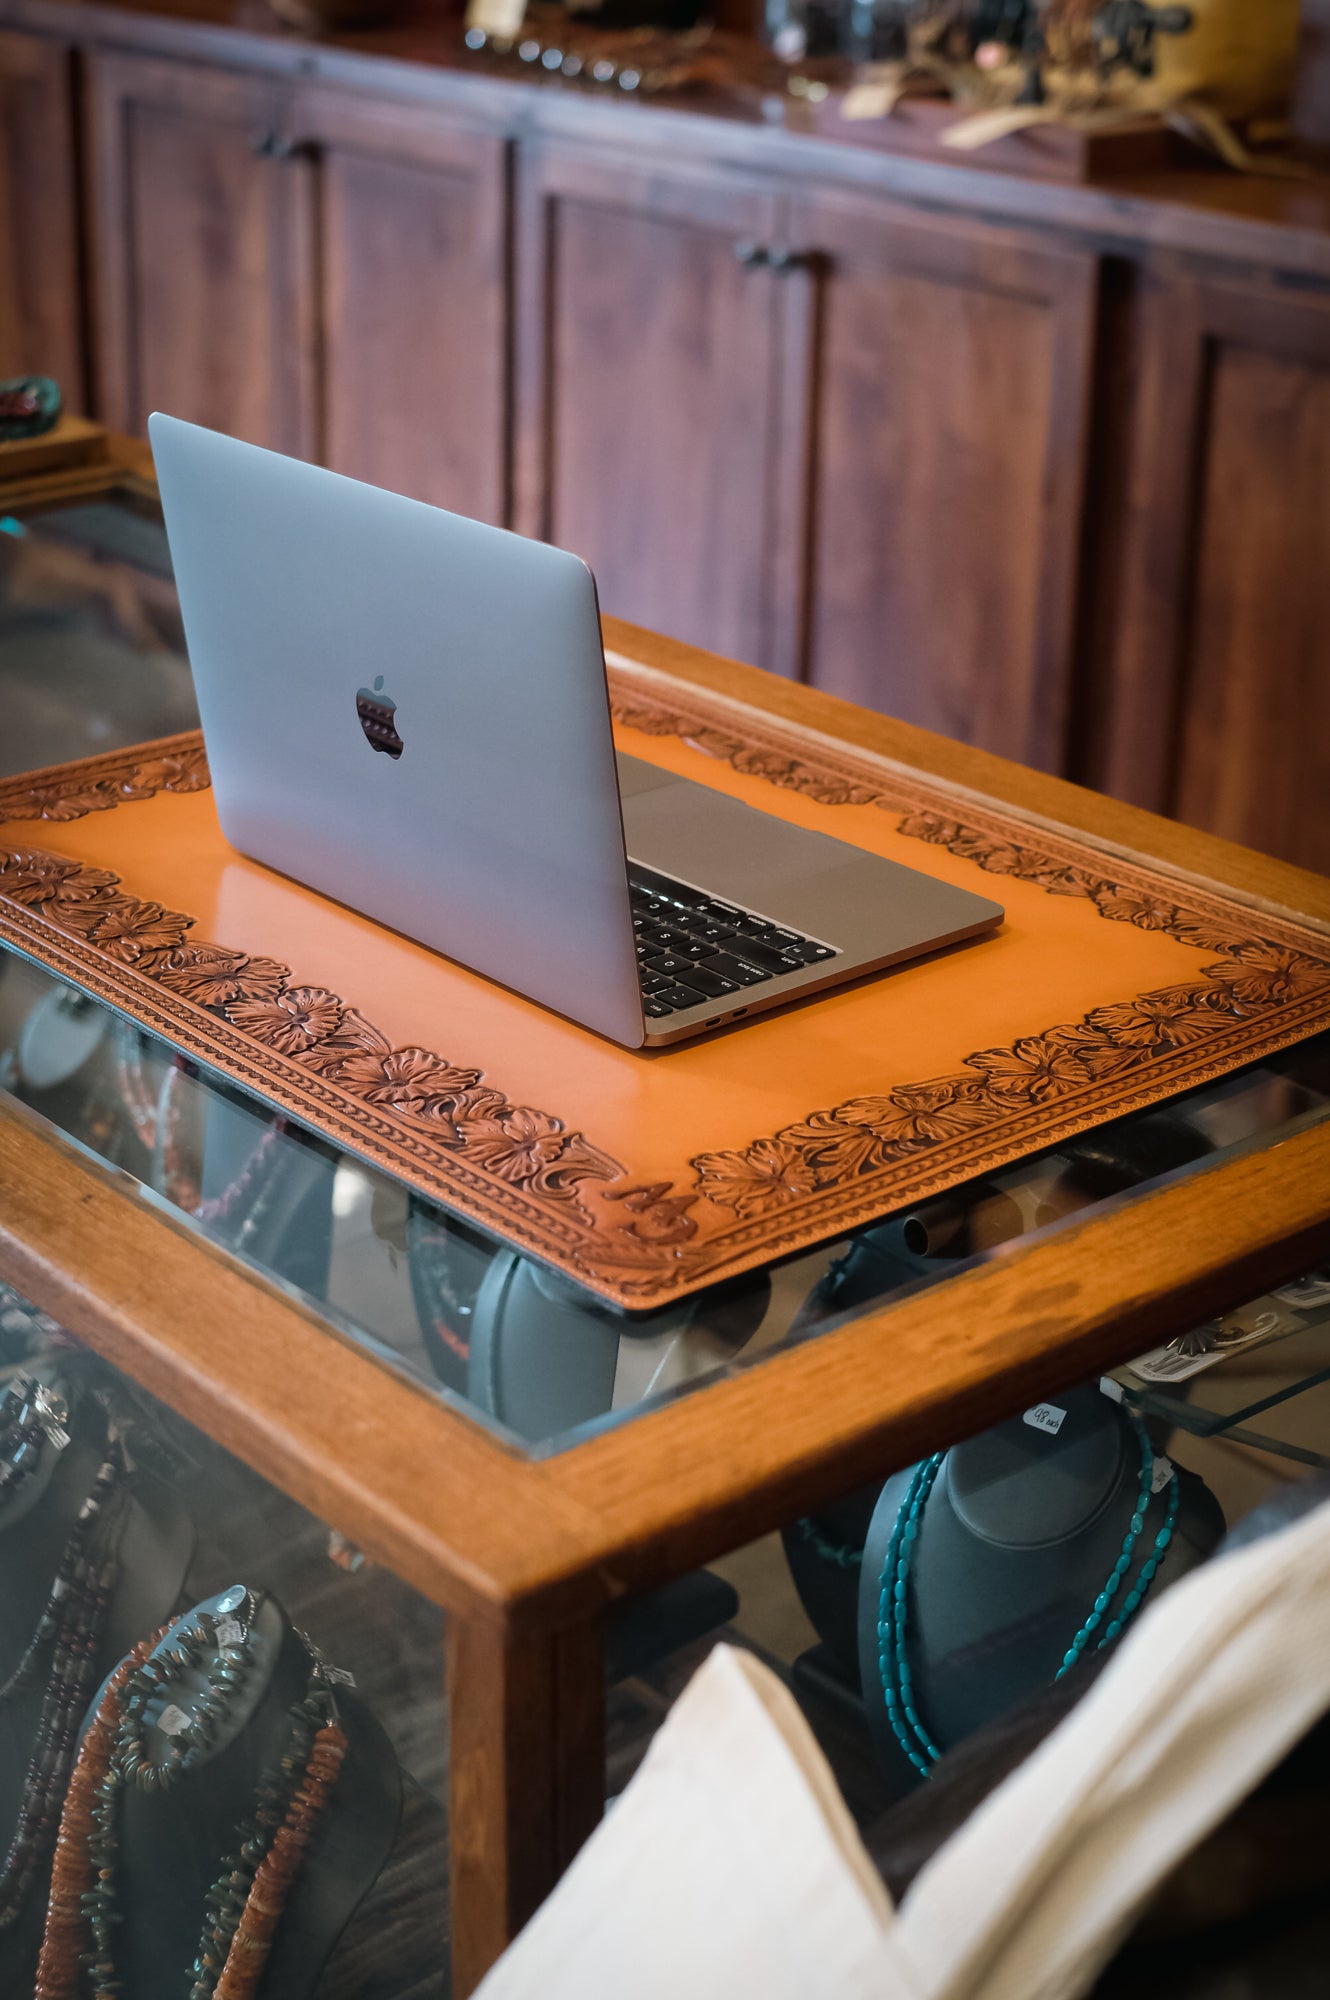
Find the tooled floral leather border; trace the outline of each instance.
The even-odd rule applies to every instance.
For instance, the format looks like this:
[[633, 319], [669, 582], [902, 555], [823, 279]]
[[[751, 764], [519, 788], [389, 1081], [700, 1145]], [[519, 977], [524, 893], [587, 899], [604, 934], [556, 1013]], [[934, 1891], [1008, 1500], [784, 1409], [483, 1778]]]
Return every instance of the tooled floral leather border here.
[[744, 711], [741, 728], [706, 700], [662, 698], [636, 690], [612, 703], [616, 721], [649, 735], [677, 737], [704, 754], [826, 806], [871, 805], [900, 815], [896, 830], [974, 862], [985, 871], [1035, 883], [1049, 893], [1092, 901], [1102, 918], [1169, 935], [1184, 944], [1225, 955], [1203, 978], [1139, 995], [1003, 1047], [974, 1052], [956, 1072], [821, 1110], [739, 1150], [699, 1154], [690, 1161], [697, 1191], [744, 1222], [766, 1225], [797, 1210], [806, 1225], [822, 1197], [891, 1177], [891, 1207], [941, 1191], [971, 1176], [1228, 1071], [1330, 1024], [1330, 938], [1115, 855], [1109, 859], [1085, 842], [970, 801], [939, 800], [939, 786], [857, 756], [850, 748], [791, 748], [792, 731]]
[[[974, 1052], [957, 1072], [819, 1110], [738, 1150], [696, 1154], [678, 1180], [646, 1182], [552, 1113], [514, 1104], [480, 1071], [421, 1048], [396, 1048], [340, 996], [301, 983], [286, 965], [188, 936], [194, 920], [128, 894], [113, 875], [34, 848], [0, 850], [0, 935], [347, 1146], [617, 1301], [650, 1305], [863, 1223], [1096, 1124], [1226, 1072], [1330, 1024], [1330, 943], [1315, 932], [975, 802], [959, 806], [944, 787], [691, 690], [663, 698], [633, 675], [612, 674], [616, 718], [641, 732], [680, 738], [699, 751], [827, 806], [871, 804], [900, 815], [899, 831], [1055, 893], [1089, 899], [1106, 920], [1130, 922], [1220, 955], [1201, 980], [1170, 986], [999, 1048]], [[200, 740], [192, 734], [0, 784], [0, 819], [68, 820], [168, 791], [198, 790], [209, 783]]]

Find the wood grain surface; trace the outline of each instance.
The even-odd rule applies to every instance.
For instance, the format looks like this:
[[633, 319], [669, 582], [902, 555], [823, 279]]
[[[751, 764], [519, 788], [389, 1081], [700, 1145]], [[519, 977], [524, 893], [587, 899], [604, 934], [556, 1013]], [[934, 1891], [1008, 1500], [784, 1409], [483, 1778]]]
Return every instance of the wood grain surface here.
[[0, 377], [31, 373], [52, 374], [60, 383], [69, 408], [87, 407], [88, 389], [83, 370], [78, 237], [75, 208], [76, 185], [74, 55], [68, 43], [0, 32]]

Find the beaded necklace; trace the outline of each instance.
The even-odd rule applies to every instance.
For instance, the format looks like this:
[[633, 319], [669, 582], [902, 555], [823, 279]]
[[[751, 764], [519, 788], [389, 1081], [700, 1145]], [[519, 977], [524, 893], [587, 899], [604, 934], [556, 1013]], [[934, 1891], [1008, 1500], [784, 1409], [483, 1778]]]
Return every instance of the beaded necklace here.
[[[122, 1991], [115, 1967], [117, 1819], [121, 1795], [129, 1783], [151, 1793], [192, 1767], [188, 1751], [164, 1767], [143, 1760], [140, 1719], [147, 1704], [203, 1659], [218, 1630], [206, 1619], [197, 1633], [165, 1627], [128, 1656], [108, 1682], [79, 1754], [61, 1818], [48, 1912], [34, 2000], [76, 2000], [80, 1965], [86, 1965], [92, 2000], [111, 2000]], [[205, 1903], [198, 1948], [187, 1973], [187, 2000], [251, 2000], [294, 1881], [338, 1775], [347, 1747], [321, 1661], [314, 1660], [304, 1695], [288, 1712], [285, 1745], [276, 1762], [259, 1780], [253, 1810], [237, 1825]], [[252, 1666], [247, 1637], [218, 1649], [246, 1673]], [[215, 1722], [240, 1683], [218, 1683], [212, 1713]], [[174, 1645], [153, 1659], [158, 1644], [174, 1631]], [[212, 1740], [207, 1728], [200, 1733], [200, 1748]]]
[[[927, 1778], [941, 1754], [920, 1716], [911, 1678], [908, 1651], [909, 1578], [921, 1517], [944, 1459], [939, 1453], [918, 1466], [896, 1520], [880, 1576], [877, 1637], [879, 1676], [892, 1734], [915, 1770]], [[1119, 1608], [1113, 1607], [1134, 1562], [1153, 1495], [1155, 1459], [1144, 1424], [1133, 1414], [1130, 1418], [1140, 1448], [1140, 1475], [1135, 1508], [1115, 1566], [1095, 1599], [1091, 1611], [1070, 1644], [1053, 1679], [1059, 1680], [1076, 1664], [1098, 1632], [1095, 1650], [1101, 1650], [1119, 1637], [1144, 1600], [1175, 1531], [1181, 1488], [1176, 1469], [1170, 1474], [1164, 1523], [1156, 1534], [1150, 1552]]]
[[78, 1726], [95, 1683], [96, 1663], [104, 1639], [118, 1562], [118, 1545], [127, 1501], [122, 1485], [123, 1460], [118, 1440], [114, 1436], [67, 1541], [41, 1617], [16, 1667], [0, 1687], [0, 1705], [31, 1684], [46, 1661], [47, 1676], [32, 1753], [25, 1774], [16, 1824], [0, 1875], [0, 1930], [14, 1924], [54, 1841], [60, 1805], [74, 1758]]

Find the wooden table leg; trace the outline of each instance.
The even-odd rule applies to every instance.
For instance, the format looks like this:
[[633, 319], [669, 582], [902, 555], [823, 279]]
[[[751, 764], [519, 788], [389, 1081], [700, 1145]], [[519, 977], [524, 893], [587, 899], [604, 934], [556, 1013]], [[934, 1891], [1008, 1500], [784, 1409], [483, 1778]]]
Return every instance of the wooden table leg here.
[[453, 1990], [457, 2000], [464, 2000], [549, 1891], [600, 1819], [604, 1801], [605, 1741], [604, 1649], [599, 1621], [549, 1635], [518, 1637], [489, 1622], [453, 1619], [448, 1622], [447, 1653], [450, 1747], [450, 1825]]

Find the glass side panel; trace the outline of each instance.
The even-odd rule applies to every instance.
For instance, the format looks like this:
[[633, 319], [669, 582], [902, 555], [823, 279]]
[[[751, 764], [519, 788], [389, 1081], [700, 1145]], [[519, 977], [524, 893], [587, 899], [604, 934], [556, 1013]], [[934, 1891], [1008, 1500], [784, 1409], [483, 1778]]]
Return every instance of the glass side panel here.
[[[56, 1823], [68, 1791], [86, 1772], [79, 1733], [86, 1716], [110, 1714], [103, 1683], [118, 1663], [168, 1625], [156, 1655], [169, 1684], [125, 1694], [141, 1702], [140, 1763], [116, 1762], [109, 1806], [114, 1842], [97, 1860], [115, 1918], [108, 1942], [117, 1989], [141, 1998], [187, 1994], [207, 1915], [229, 1957], [256, 1856], [238, 1851], [245, 1838], [272, 1839], [256, 1816], [263, 1794], [286, 1805], [281, 1759], [303, 1774], [313, 1726], [329, 1723], [345, 1737], [343, 1761], [317, 1807], [318, 1836], [273, 1931], [262, 1990], [312, 2000], [445, 2000], [449, 1990], [447, 1735], [443, 1615], [435, 1606], [94, 1354], [9, 1288], [0, 1284], [0, 1472], [5, 1473], [0, 1569], [6, 1612], [0, 1624], [0, 1677], [6, 1688], [0, 1743], [0, 1813], [7, 1845], [17, 1826], [28, 1842], [28, 1868], [9, 1871], [0, 1936], [0, 1993], [32, 1995], [50, 1891]], [[38, 1388], [61, 1422], [23, 1439], [20, 1407]], [[63, 1600], [75, 1609], [44, 1635], [38, 1621], [56, 1580], [77, 1557]], [[208, 1913], [209, 1894], [228, 1872], [238, 1894], [220, 1920]], [[101, 1504], [86, 1528], [79, 1512], [91, 1496]], [[181, 1651], [187, 1634], [199, 1645], [192, 1661]], [[44, 1793], [52, 1813], [33, 1823]]]
[[[104, 1910], [108, 1983], [142, 2000], [191, 1992], [191, 1962], [205, 1936], [221, 1961], [239, 1959], [253, 1872], [283, 1810], [318, 1828], [272, 1915], [259, 1994], [282, 2000], [449, 2000], [453, 1807], [474, 1808], [466, 1773], [451, 1787], [445, 1614], [351, 1542], [78, 1342], [70, 1332], [0, 1283], [0, 1680], [7, 1686], [0, 1740], [0, 1825], [21, 1831], [28, 1865], [10, 1873], [0, 1934], [0, 1994], [32, 1994], [50, 1904], [57, 1820], [88, 1779], [98, 1739], [84, 1721], [131, 1721], [115, 1739], [97, 1820], [64, 1820], [64, 1854], [98, 1871], [76, 1923], [80, 1950]], [[1086, 1382], [1059, 1395], [1058, 1426], [1032, 1432], [1022, 1418], [951, 1446], [928, 1495], [907, 1569], [910, 1609], [902, 1640], [915, 1701], [942, 1756], [964, 1744], [964, 1784], [948, 1795], [946, 1762], [936, 1769], [926, 1818], [887, 1705], [894, 1667], [879, 1638], [881, 1591], [902, 1560], [891, 1533], [914, 1469], [897, 1468], [646, 1596], [613, 1605], [605, 1617], [604, 1797], [611, 1801], [632, 1782], [669, 1710], [718, 1640], [742, 1649], [789, 1689], [812, 1732], [873, 1864], [896, 1897], [956, 1822], [1062, 1712], [1050, 1703], [1035, 1737], [1028, 1717], [1074, 1641], [1084, 1652], [1063, 1690], [1075, 1697], [1105, 1645], [1086, 1617], [1126, 1536], [1141, 1597], [1122, 1620], [1138, 1632], [1170, 1589], [1220, 1550], [1226, 1530], [1249, 1536], [1303, 1510], [1305, 1463], [1327, 1464], [1327, 1398], [1306, 1395], [1295, 1440], [1195, 1438], [1110, 1405]], [[337, 1729], [344, 1754], [332, 1782], [307, 1809], [288, 1802], [309, 1761], [309, 1719]], [[140, 1672], [108, 1692], [108, 1675], [163, 1628], [155, 1680]], [[41, 1619], [67, 1564], [63, 1619]], [[1142, 1568], [1164, 1522], [1168, 1546], [1150, 1579]], [[1144, 1467], [1152, 1475], [1139, 1535], [1133, 1527]]]
[[1085, 1210], [1196, 1172], [1253, 1143], [1264, 1143], [1330, 1112], [1330, 1037], [1323, 1037], [1224, 1082], [960, 1188], [951, 1195], [656, 1312], [628, 1316], [282, 1116], [16, 953], [0, 951], [0, 1091], [126, 1177], [126, 1184], [319, 1310], [331, 1329], [525, 1449], [547, 1451], [844, 1323], [857, 1315], [949, 1278], [1018, 1239], [1049, 1232]]

